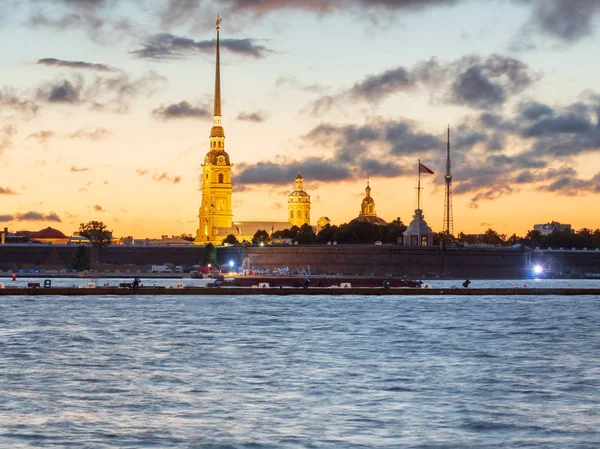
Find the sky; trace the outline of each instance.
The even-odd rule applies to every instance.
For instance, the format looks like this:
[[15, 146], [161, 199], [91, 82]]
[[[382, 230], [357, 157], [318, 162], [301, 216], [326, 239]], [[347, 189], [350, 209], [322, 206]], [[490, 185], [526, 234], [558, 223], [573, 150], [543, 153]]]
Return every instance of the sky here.
[[312, 225], [323, 215], [338, 225], [357, 217], [368, 180], [378, 216], [389, 221], [399, 217], [408, 225], [415, 211], [418, 160], [436, 173], [422, 176], [422, 210], [433, 231], [442, 231], [447, 127], [451, 129], [454, 232], [482, 233], [490, 227], [503, 234], [525, 235], [535, 224], [554, 220], [580, 228], [600, 229], [600, 58], [600, 0], [0, 0], [0, 74], [0, 225], [14, 231], [55, 227], [69, 236], [88, 220], [103, 221], [116, 236], [153, 237], [196, 233], [201, 195], [201, 163], [209, 148], [215, 68], [215, 19], [221, 15], [222, 107], [227, 150], [233, 164], [233, 220], [286, 221], [288, 194], [295, 188], [294, 179], [299, 167], [312, 202]]

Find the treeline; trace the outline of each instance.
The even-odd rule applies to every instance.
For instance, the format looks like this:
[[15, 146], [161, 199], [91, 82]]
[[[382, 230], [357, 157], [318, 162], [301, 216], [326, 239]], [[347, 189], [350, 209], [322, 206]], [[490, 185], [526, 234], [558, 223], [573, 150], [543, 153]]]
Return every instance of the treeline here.
[[[308, 244], [315, 243], [326, 244], [329, 242], [335, 242], [339, 244], [371, 244], [377, 241], [396, 244], [398, 240], [403, 234], [407, 227], [403, 223], [398, 219], [384, 226], [374, 224], [366, 222], [352, 222], [338, 226], [327, 224], [316, 234], [310, 225], [304, 225], [301, 227], [293, 226], [289, 229], [275, 231], [270, 237], [266, 230], [260, 230], [255, 233], [251, 243], [257, 244], [264, 243], [270, 243], [275, 239], [287, 238], [296, 241], [300, 244]], [[234, 235], [230, 234], [223, 242], [230, 244], [239, 243]]]
[[[579, 249], [586, 248], [600, 248], [600, 229], [593, 230], [586, 228], [573, 232], [568, 230], [562, 231], [555, 230], [550, 235], [542, 235], [539, 231], [531, 230], [523, 237], [512, 234], [509, 238], [504, 234], [499, 234], [490, 227], [484, 234], [478, 235], [467, 235], [459, 232], [457, 239], [451, 236], [450, 241], [455, 241], [473, 244], [489, 244], [503, 246], [511, 246], [517, 244], [521, 244], [533, 248], [575, 248]], [[445, 235], [438, 235], [440, 239], [444, 239]]]
[[[266, 230], [257, 231], [251, 242], [239, 242], [233, 234], [226, 237], [225, 243], [233, 244], [238, 243], [270, 244], [275, 239], [287, 238], [302, 244], [309, 244], [313, 243], [326, 244], [330, 242], [335, 242], [339, 244], [372, 244], [379, 241], [385, 244], [396, 244], [402, 241], [403, 233], [407, 228], [399, 218], [384, 226], [378, 225], [366, 222], [352, 222], [338, 226], [332, 225], [326, 225], [316, 234], [311, 226], [305, 225], [299, 228], [294, 226], [289, 229], [274, 232], [270, 237]], [[575, 232], [567, 231], [555, 231], [548, 235], [541, 235], [539, 231], [530, 230], [523, 238], [514, 234], [509, 237], [490, 228], [484, 234], [466, 234], [461, 232], [456, 236], [440, 233], [434, 233], [433, 244], [437, 246], [444, 241], [448, 244], [482, 244], [498, 246], [511, 246], [519, 244], [533, 248], [600, 248], [600, 229], [592, 230], [585, 228]]]

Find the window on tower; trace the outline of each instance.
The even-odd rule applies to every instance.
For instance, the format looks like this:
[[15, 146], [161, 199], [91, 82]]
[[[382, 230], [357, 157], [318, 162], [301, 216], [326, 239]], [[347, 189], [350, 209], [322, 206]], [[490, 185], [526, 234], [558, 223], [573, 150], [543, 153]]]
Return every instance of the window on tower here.
[[298, 213], [297, 218], [302, 218], [302, 211], [300, 210], [298, 210], [297, 215]]
[[219, 183], [223, 183], [223, 175], [221, 172], [218, 176], [218, 181]]
[[294, 218], [294, 214], [293, 210], [291, 211], [290, 212], [290, 218], [293, 219]]

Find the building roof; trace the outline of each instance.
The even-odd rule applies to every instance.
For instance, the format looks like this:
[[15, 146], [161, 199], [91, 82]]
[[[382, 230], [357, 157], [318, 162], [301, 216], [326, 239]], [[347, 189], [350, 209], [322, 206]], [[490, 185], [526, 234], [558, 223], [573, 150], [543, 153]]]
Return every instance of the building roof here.
[[266, 221], [241, 221], [237, 222], [234, 222], [231, 227], [219, 227], [217, 235], [224, 236], [230, 235], [252, 237], [258, 230], [265, 230], [268, 234], [280, 230], [289, 229], [293, 226], [288, 222]]
[[309, 197], [309, 195], [304, 191], [294, 191], [290, 193], [289, 197], [301, 196], [304, 197]]
[[433, 234], [433, 232], [424, 219], [423, 213], [421, 209], [416, 209], [413, 218], [408, 227], [404, 233], [405, 236], [410, 235], [426, 235]]
[[350, 221], [350, 223], [361, 222], [365, 222], [383, 226], [388, 225], [386, 221], [380, 218], [375, 215], [359, 215], [358, 217]]
[[57, 239], [68, 238], [65, 234], [58, 230], [50, 227], [46, 228], [32, 234], [31, 236], [32, 238], [41, 239]]

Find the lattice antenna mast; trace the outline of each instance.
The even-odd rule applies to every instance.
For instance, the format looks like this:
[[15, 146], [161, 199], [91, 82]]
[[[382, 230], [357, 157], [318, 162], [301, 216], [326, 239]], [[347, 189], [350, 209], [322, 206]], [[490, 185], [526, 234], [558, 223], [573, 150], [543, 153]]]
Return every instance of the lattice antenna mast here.
[[444, 209], [443, 228], [443, 232], [449, 235], [453, 235], [453, 224], [452, 201], [452, 179], [451, 168], [450, 145], [450, 128], [448, 125], [447, 150], [446, 172], [445, 179], [445, 200]]

